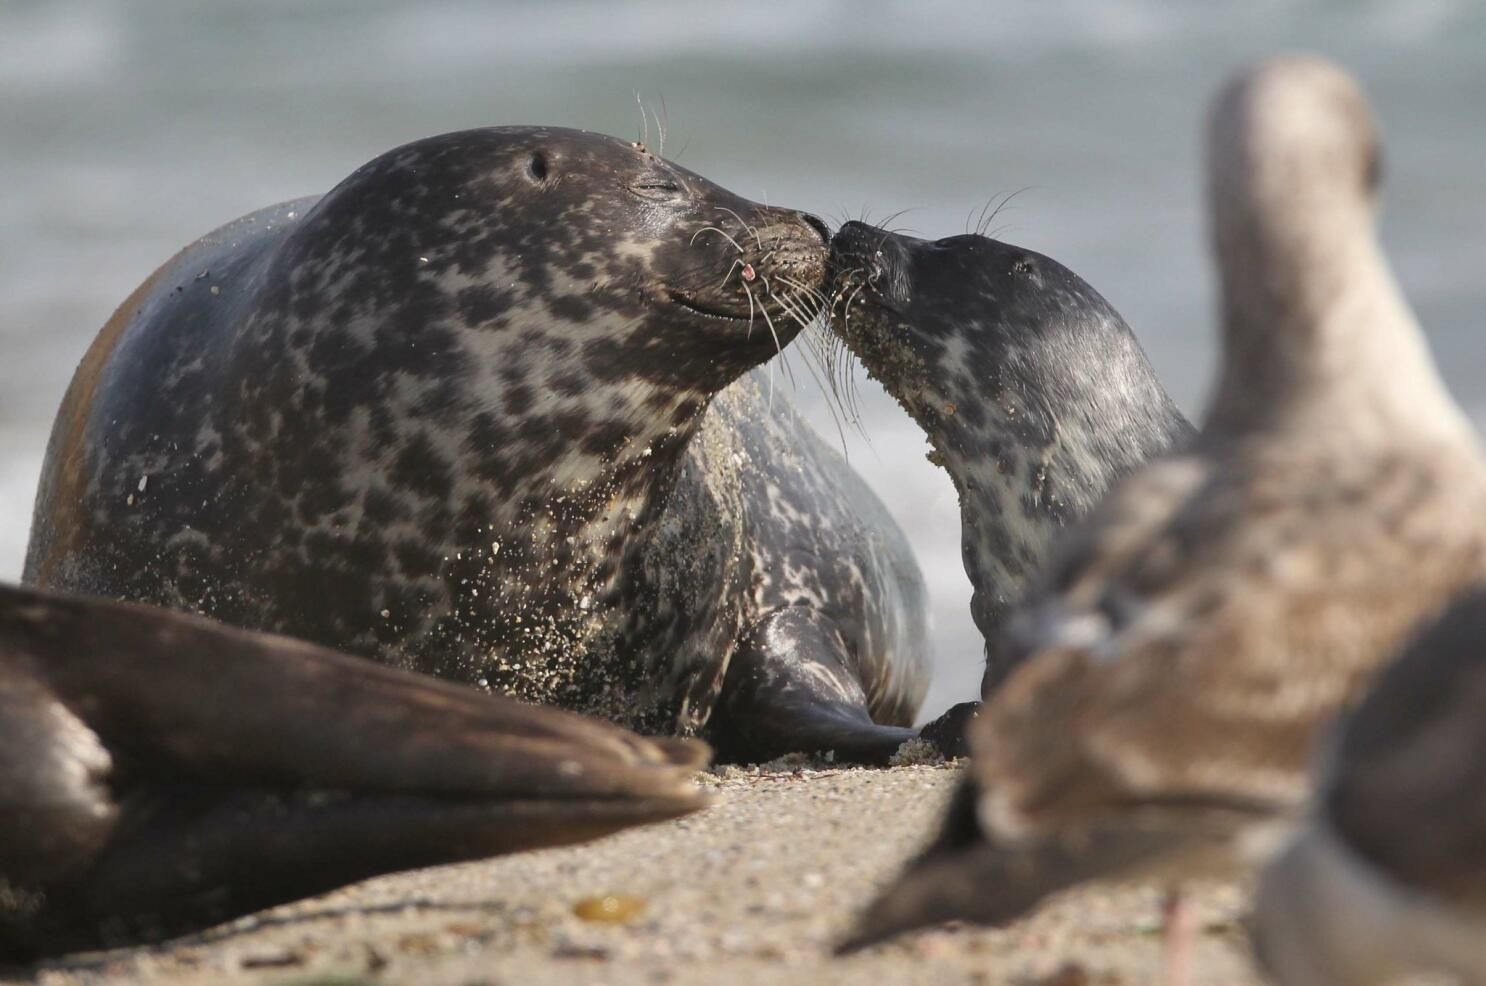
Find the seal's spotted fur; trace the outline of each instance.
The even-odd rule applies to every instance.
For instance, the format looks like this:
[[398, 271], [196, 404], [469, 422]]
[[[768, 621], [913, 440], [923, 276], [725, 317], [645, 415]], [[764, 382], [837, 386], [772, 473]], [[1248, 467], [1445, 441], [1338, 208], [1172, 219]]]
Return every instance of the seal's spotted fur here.
[[643, 728], [694, 731], [707, 724], [737, 646], [775, 606], [812, 605], [831, 620], [875, 717], [906, 725], [927, 678], [918, 575], [902, 538], [841, 461], [805, 439], [779, 396], [771, 416], [755, 382], [740, 379], [800, 329], [786, 283], [810, 291], [822, 285], [826, 231], [813, 217], [747, 202], [633, 145], [597, 135], [549, 128], [492, 128], [421, 140], [373, 160], [324, 197], [261, 211], [205, 237], [161, 269], [109, 323], [80, 370], [59, 417], [42, 480], [26, 573], [33, 582], [197, 610], [240, 625], [289, 633], [400, 665], [541, 701], [592, 710]]
[[[1162, 388], [1129, 327], [1096, 290], [1052, 258], [976, 234], [926, 242], [852, 221], [835, 234], [832, 255], [840, 304], [831, 322], [835, 331], [925, 431], [933, 447], [930, 458], [947, 470], [961, 499], [963, 563], [974, 588], [972, 614], [986, 641], [994, 639], [1006, 615], [1041, 567], [1057, 531], [1098, 503], [1112, 482], [1146, 460], [1188, 440], [1194, 432]], [[985, 684], [991, 686], [1007, 671], [992, 656]]]

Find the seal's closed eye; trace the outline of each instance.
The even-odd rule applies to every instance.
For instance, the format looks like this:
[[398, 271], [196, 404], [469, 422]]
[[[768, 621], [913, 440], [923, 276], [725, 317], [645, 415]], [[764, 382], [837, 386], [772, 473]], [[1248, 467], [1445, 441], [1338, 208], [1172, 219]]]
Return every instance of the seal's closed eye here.
[[683, 192], [679, 183], [673, 179], [665, 176], [653, 175], [641, 178], [629, 186], [630, 191], [642, 198], [654, 201], [670, 201], [676, 198]]

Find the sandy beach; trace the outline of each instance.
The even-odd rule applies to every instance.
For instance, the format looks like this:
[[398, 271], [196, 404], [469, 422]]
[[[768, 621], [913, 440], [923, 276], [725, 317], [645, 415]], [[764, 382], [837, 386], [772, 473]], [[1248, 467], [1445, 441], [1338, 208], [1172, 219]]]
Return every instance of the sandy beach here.
[[[715, 795], [717, 805], [691, 817], [579, 846], [390, 876], [256, 916], [162, 948], [111, 953], [55, 962], [5, 982], [83, 983], [422, 984], [460, 986], [530, 983], [618, 986], [678, 983], [1111, 984], [1153, 983], [1159, 976], [1158, 889], [1153, 887], [1084, 890], [1058, 898], [1025, 923], [1000, 931], [960, 928], [921, 933], [840, 961], [828, 953], [855, 913], [928, 836], [961, 768], [951, 763], [873, 770], [783, 764], [757, 768], [723, 768], [700, 779]], [[1194, 888], [1198, 927], [1196, 983], [1236, 986], [1256, 983], [1241, 930], [1244, 893], [1233, 885]]]

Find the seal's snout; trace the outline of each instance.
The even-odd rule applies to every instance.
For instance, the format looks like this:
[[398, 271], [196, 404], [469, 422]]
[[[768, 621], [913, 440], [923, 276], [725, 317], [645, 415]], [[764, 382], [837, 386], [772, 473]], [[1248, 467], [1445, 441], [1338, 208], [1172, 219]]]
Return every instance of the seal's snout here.
[[823, 220], [811, 214], [801, 213], [799, 218], [819, 236], [822, 244], [827, 246], [831, 243], [832, 237], [829, 228]]
[[859, 221], [852, 220], [845, 223], [830, 241], [832, 268], [839, 272], [865, 267], [868, 259], [875, 251], [875, 242], [884, 232]]
[[825, 283], [829, 238], [823, 222], [805, 213], [787, 213], [770, 217], [773, 221], [758, 227], [756, 241], [745, 244], [745, 254], [762, 275], [782, 274], [801, 284], [817, 290]]
[[816, 217], [793, 210], [745, 204], [745, 208], [716, 207], [717, 220], [696, 228], [686, 242], [691, 249], [709, 251], [715, 268], [697, 264], [691, 254], [668, 282], [670, 298], [695, 313], [749, 324], [765, 320], [775, 330], [763, 337], [769, 342], [787, 343], [799, 329], [819, 316], [823, 301], [829, 249], [828, 228]]
[[864, 292], [880, 303], [896, 307], [907, 303], [909, 291], [908, 256], [900, 237], [886, 230], [856, 221], [850, 221], [842, 226], [831, 240], [829, 268], [831, 286], [839, 294], [852, 287], [863, 286]]

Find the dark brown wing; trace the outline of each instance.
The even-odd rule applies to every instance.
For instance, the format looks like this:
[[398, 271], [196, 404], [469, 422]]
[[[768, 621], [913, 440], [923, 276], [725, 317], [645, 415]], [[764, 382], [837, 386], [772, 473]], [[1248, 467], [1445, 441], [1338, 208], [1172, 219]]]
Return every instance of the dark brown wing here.
[[1335, 831], [1358, 853], [1397, 880], [1431, 895], [1486, 908], [1486, 591], [1477, 590], [1450, 609], [1442, 619], [1422, 633], [1380, 677], [1356, 711], [1342, 725], [1329, 768], [1321, 806]]
[[[1460, 590], [1478, 579], [1486, 562], [1486, 498], [1476, 463], [1456, 469], [1430, 449], [1402, 450], [1396, 455], [1352, 458], [1261, 447], [1231, 456], [1221, 472], [1190, 488], [1189, 500], [1143, 531], [1094, 527], [1087, 536], [1105, 543], [1052, 599], [1062, 609], [1039, 634], [1043, 644], [990, 699], [972, 735], [975, 775], [1012, 835], [1153, 801], [1298, 805], [1306, 794], [1315, 738], [1413, 630]], [[1142, 487], [1129, 483], [1121, 495], [1137, 496]]]

